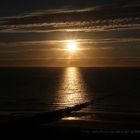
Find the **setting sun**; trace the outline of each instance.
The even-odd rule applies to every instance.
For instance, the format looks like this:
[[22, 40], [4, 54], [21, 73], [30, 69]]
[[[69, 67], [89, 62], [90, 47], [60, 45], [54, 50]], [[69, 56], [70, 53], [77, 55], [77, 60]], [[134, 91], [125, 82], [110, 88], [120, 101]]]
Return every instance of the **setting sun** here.
[[75, 41], [71, 40], [67, 42], [67, 50], [70, 51], [76, 51], [77, 49], [77, 43]]

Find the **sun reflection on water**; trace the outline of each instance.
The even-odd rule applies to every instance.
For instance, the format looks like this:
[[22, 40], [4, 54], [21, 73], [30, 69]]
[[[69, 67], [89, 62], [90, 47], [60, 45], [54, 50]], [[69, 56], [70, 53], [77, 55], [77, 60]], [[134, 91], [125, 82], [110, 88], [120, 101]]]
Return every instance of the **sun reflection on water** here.
[[73, 106], [73, 105], [85, 102], [89, 101], [88, 100], [86, 94], [87, 93], [86, 90], [85, 86], [84, 81], [83, 81], [78, 68], [74, 67], [69, 67], [65, 69], [64, 75], [62, 79], [62, 81], [60, 87], [58, 91], [58, 97], [56, 102], [57, 102], [59, 106], [63, 106], [62, 105], [66, 107], [69, 106]]

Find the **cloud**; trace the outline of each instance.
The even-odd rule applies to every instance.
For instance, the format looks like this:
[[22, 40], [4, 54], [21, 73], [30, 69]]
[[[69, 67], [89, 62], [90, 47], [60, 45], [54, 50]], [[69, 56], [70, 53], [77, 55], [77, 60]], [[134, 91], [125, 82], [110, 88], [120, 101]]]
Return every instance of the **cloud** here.
[[[76, 42], [82, 44], [90, 44], [101, 43], [105, 44], [103, 43], [121, 43], [125, 42], [123, 43], [136, 42], [140, 42], [140, 38], [135, 38], [131, 37], [127, 38], [121, 37], [119, 38], [100, 38], [84, 39], [75, 39]], [[67, 40], [53, 40], [47, 39], [49, 40], [35, 41], [16, 41], [8, 42], [4, 41], [2, 42], [1, 40], [0, 45], [1, 46], [23, 46], [38, 45], [46, 45], [50, 46], [49, 45], [53, 46], [58, 45], [66, 44]]]
[[99, 9], [100, 9], [100, 5], [99, 7], [95, 7], [79, 8], [65, 8], [53, 9], [43, 10], [39, 10], [27, 13], [19, 14], [21, 15], [12, 16], [0, 17], [0, 21], [1, 20], [6, 23], [8, 24], [8, 21], [10, 24], [10, 21], [16, 20], [20, 20], [28, 18], [30, 21], [30, 18], [34, 18], [38, 17], [38, 18], [43, 16], [47, 16], [60, 15], [62, 14], [62, 16], [67, 14], [70, 13], [82, 13], [95, 11]]
[[62, 32], [66, 31], [69, 32], [80, 31], [87, 32], [91, 32], [96, 31], [94, 32], [102, 31], [106, 31], [121, 30], [136, 29], [140, 29], [140, 18], [138, 17], [132, 17], [130, 18], [121, 18], [110, 20], [103, 20], [85, 21], [81, 21], [63, 22], [53, 22], [45, 23], [47, 22], [39, 23], [26, 24], [18, 25], [0, 25], [0, 31], [3, 32]]
[[140, 10], [139, 12], [140, 7], [140, 3], [138, 1], [137, 4], [130, 2], [128, 4], [122, 5], [117, 4], [88, 7], [76, 8], [66, 8], [46, 9], [48, 10], [43, 9], [30, 12], [26, 12], [19, 15], [12, 16], [0, 17], [0, 32], [13, 32], [11, 33], [18, 32], [58, 32], [67, 31], [72, 32], [76, 31], [89, 32], [113, 31], [123, 30], [140, 29]]

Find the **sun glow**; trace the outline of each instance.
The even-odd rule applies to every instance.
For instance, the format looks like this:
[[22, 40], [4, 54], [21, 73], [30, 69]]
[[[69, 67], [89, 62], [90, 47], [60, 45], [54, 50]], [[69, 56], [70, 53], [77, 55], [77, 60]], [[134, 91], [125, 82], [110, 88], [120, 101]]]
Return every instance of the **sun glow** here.
[[67, 43], [67, 50], [73, 52], [77, 50], [77, 45], [76, 41], [72, 40], [69, 40]]

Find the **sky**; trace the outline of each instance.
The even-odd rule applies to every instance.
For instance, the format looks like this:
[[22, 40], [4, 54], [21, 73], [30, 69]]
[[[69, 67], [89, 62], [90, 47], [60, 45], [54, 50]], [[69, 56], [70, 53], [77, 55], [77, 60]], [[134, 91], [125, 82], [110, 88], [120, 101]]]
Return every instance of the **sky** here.
[[[1, 0], [0, 3], [0, 67], [10, 66], [50, 66], [54, 67], [69, 66], [92, 67], [104, 67], [129, 66], [140, 67], [140, 0]], [[65, 49], [67, 40], [76, 40], [79, 50], [71, 54]]]

